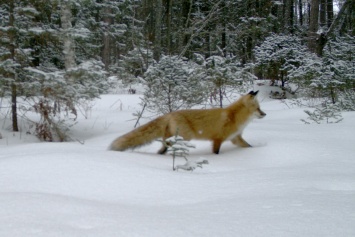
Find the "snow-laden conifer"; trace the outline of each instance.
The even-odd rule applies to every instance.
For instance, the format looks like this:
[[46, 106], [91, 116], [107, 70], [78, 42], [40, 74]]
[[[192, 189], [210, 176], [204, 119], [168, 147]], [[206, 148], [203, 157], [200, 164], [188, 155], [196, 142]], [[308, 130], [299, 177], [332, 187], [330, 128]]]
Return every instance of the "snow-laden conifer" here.
[[281, 81], [281, 86], [285, 87], [287, 82], [297, 86], [292, 89], [288, 88], [294, 92], [298, 89], [307, 87], [311, 84], [311, 80], [317, 75], [317, 71], [321, 64], [320, 59], [314, 54], [308, 51], [308, 49], [304, 43], [299, 37], [292, 35], [288, 35], [272, 34], [271, 36], [267, 37], [263, 43], [255, 48], [256, 68], [262, 72], [263, 76], [274, 81]]
[[211, 102], [217, 102], [219, 107], [223, 107], [223, 100], [229, 96], [229, 94], [241, 94], [245, 93], [251, 89], [253, 85], [253, 81], [256, 77], [249, 72], [247, 67], [243, 67], [236, 58], [217, 56], [211, 56], [203, 61], [204, 70], [204, 74], [202, 74], [206, 79], [210, 86], [210, 90]]
[[333, 104], [340, 102], [339, 105], [344, 105], [344, 109], [349, 110], [353, 110], [354, 106], [354, 102], [353, 98], [355, 97], [354, 87], [355, 73], [355, 58], [354, 54], [355, 46], [355, 37], [348, 36], [346, 37], [338, 37], [329, 41], [324, 48], [321, 67], [318, 69], [319, 75], [312, 80], [312, 86], [321, 92], [323, 96], [330, 99]]
[[[205, 164], [209, 164], [208, 160], [201, 158], [197, 161], [190, 161], [187, 157], [189, 154], [190, 148], [195, 148], [195, 145], [191, 143], [188, 141], [184, 140], [184, 138], [178, 135], [178, 130], [176, 134], [176, 135], [169, 138], [164, 141], [163, 140], [164, 145], [168, 148], [168, 154], [172, 155], [173, 161], [173, 171], [181, 169], [189, 171], [192, 171], [197, 168], [201, 168]], [[180, 157], [185, 159], [185, 164], [181, 165], [175, 165], [175, 161], [176, 157]]]
[[161, 60], [157, 63], [149, 67], [141, 82], [145, 85], [146, 89], [144, 93], [143, 103], [147, 105], [147, 109], [159, 114], [163, 114], [182, 109], [187, 109], [199, 104], [206, 100], [207, 94], [206, 82], [200, 78], [193, 76], [193, 71], [198, 66], [194, 63], [185, 59], [174, 56], [162, 56]]

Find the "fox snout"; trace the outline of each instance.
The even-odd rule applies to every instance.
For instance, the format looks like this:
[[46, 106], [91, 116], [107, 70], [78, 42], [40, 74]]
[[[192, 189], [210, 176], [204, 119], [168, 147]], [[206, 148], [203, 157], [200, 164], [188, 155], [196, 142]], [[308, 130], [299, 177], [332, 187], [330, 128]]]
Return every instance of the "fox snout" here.
[[257, 117], [260, 119], [266, 116], [266, 113], [264, 112], [259, 108], [257, 110]]

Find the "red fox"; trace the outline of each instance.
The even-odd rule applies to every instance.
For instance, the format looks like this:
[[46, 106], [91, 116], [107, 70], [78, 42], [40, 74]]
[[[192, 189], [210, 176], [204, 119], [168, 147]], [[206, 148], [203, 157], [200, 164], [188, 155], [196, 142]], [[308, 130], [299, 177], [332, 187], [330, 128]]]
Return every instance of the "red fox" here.
[[[157, 118], [114, 140], [109, 149], [117, 151], [123, 151], [127, 149], [132, 149], [149, 143], [156, 139], [161, 138], [164, 140], [174, 135], [178, 132], [178, 135], [182, 137], [186, 140], [196, 139], [201, 140], [211, 140], [213, 143], [213, 153], [218, 154], [222, 143], [227, 140], [231, 140], [233, 144], [243, 147], [252, 147], [242, 137], [242, 133], [247, 124], [254, 118], [262, 118], [267, 115], [262, 111], [256, 98], [257, 92], [251, 91], [232, 104], [225, 108], [203, 109], [196, 109], [175, 111]], [[166, 153], [168, 147], [164, 146], [158, 152], [160, 155]]]

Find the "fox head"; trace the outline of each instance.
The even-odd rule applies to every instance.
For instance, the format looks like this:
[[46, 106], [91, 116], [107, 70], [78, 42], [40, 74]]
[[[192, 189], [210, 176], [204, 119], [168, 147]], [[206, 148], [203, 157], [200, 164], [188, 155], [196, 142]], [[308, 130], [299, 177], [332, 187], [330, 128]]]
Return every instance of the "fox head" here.
[[259, 91], [253, 92], [255, 91], [251, 91], [246, 95], [244, 97], [244, 104], [248, 109], [250, 111], [253, 113], [253, 117], [259, 118], [260, 119], [266, 116], [266, 113], [262, 111], [256, 97]]

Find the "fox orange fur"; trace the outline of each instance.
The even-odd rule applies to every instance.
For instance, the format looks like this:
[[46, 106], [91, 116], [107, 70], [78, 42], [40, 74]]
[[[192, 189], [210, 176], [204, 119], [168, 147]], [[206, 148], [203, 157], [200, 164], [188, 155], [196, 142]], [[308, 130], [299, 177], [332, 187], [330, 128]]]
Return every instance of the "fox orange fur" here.
[[[251, 147], [242, 137], [242, 133], [247, 124], [254, 118], [263, 118], [266, 114], [262, 111], [256, 98], [257, 92], [251, 91], [232, 104], [225, 108], [186, 110], [175, 111], [157, 118], [114, 140], [110, 147], [111, 150], [122, 151], [135, 148], [149, 143], [156, 139], [161, 138], [164, 140], [174, 135], [178, 130], [178, 135], [182, 137], [186, 140], [196, 139], [201, 140], [211, 140], [213, 143], [213, 152], [218, 154], [222, 143], [227, 140], [231, 140], [233, 144], [243, 147]], [[164, 145], [158, 153], [163, 154], [168, 150]]]

